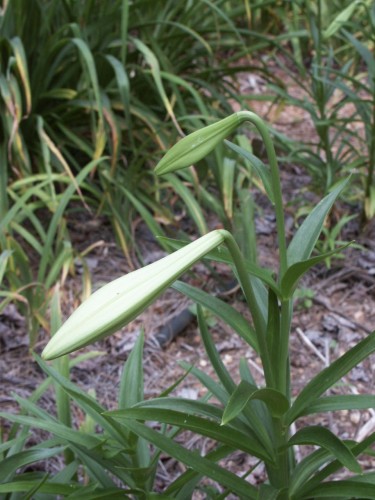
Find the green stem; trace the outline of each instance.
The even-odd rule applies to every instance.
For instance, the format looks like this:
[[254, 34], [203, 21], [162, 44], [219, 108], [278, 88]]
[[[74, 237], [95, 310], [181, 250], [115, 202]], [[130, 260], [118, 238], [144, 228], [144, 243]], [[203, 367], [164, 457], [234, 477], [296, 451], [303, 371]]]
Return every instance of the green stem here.
[[277, 379], [277, 389], [281, 391], [290, 400], [290, 393], [289, 395], [290, 387], [289, 352], [289, 342], [292, 311], [293, 304], [291, 300], [284, 300], [281, 304], [280, 332], [279, 355], [279, 362], [277, 368], [276, 381]]
[[284, 216], [282, 195], [279, 171], [276, 154], [273, 143], [266, 124], [261, 118], [254, 113], [249, 111], [241, 111], [236, 114], [241, 121], [248, 121], [256, 126], [263, 140], [267, 154], [271, 173], [271, 181], [275, 204], [276, 221], [279, 250], [279, 260], [280, 264], [279, 275], [280, 273], [279, 279], [281, 279], [287, 268], [287, 256], [285, 230], [285, 225]]
[[[276, 366], [271, 366], [269, 353], [265, 335], [257, 335], [267, 386], [275, 387], [290, 399], [289, 341], [292, 307], [292, 302], [288, 300], [281, 303], [280, 316], [280, 329], [278, 341], [278, 349], [280, 354]], [[256, 126], [263, 140], [267, 153], [271, 174], [271, 180], [275, 206], [276, 221], [279, 251], [279, 280], [281, 280], [288, 267], [283, 203], [279, 170], [275, 150], [266, 124], [253, 112], [243, 111], [238, 113], [240, 121], [248, 121]], [[288, 431], [282, 427], [280, 420], [273, 422], [274, 434], [278, 451], [277, 467], [268, 471], [271, 483], [280, 489], [287, 488], [292, 464], [290, 455], [286, 445], [288, 438]], [[254, 318], [255, 330], [258, 331]]]
[[289, 450], [286, 445], [289, 438], [289, 434], [283, 427], [280, 419], [273, 419], [273, 424], [277, 457], [277, 463], [275, 468], [268, 465], [267, 470], [271, 484], [276, 488], [280, 490], [288, 488], [290, 476], [290, 471]]
[[262, 360], [263, 367], [267, 386], [274, 387], [274, 380], [271, 362], [265, 336], [266, 330], [266, 321], [261, 311], [259, 306], [240, 250], [234, 238], [231, 233], [225, 230], [220, 230], [220, 232], [224, 238], [225, 243], [232, 257], [242, 289], [251, 312], [253, 320], [259, 348], [259, 353]]
[[[68, 395], [58, 383], [55, 383], [56, 402], [57, 412], [58, 421], [67, 427], [71, 428], [72, 424], [70, 408], [70, 401]], [[69, 356], [64, 356], [54, 361], [54, 367], [59, 374], [68, 379], [70, 374], [69, 363]], [[65, 467], [75, 459], [73, 451], [68, 447], [64, 452]]]

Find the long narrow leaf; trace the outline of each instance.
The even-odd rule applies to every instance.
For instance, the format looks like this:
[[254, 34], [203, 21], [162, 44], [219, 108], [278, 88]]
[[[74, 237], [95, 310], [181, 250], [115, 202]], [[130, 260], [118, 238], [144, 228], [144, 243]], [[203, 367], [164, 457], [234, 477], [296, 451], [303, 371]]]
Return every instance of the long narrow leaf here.
[[246, 435], [231, 427], [227, 426], [223, 428], [220, 424], [214, 421], [184, 413], [170, 410], [151, 408], [133, 408], [135, 407], [124, 410], [119, 410], [106, 413], [116, 420], [126, 424], [129, 419], [134, 420], [155, 420], [172, 425], [176, 425], [181, 428], [189, 430], [213, 439], [225, 445], [239, 449], [253, 455], [268, 461], [272, 461], [258, 441], [254, 436]]
[[375, 396], [363, 394], [356, 395], [339, 395], [322, 397], [316, 400], [303, 411], [303, 415], [308, 415], [326, 412], [329, 412], [345, 410], [357, 410], [375, 408]]
[[225, 470], [212, 461], [187, 450], [170, 439], [162, 435], [148, 427], [135, 421], [126, 420], [126, 425], [129, 429], [152, 443], [166, 453], [190, 467], [197, 472], [211, 478], [225, 486], [230, 490], [244, 498], [253, 499], [257, 499], [257, 493], [256, 488], [244, 480], [232, 473]]
[[241, 412], [249, 401], [254, 399], [263, 401], [268, 407], [273, 416], [279, 418], [287, 411], [289, 404], [286, 398], [278, 391], [269, 388], [259, 389], [245, 381], [241, 381], [237, 388], [233, 393], [226, 407], [223, 415], [222, 424], [223, 425], [229, 422]]
[[348, 243], [333, 250], [320, 255], [315, 257], [310, 258], [306, 260], [297, 262], [292, 265], [288, 268], [281, 281], [280, 289], [282, 294], [285, 299], [289, 299], [293, 294], [300, 278], [312, 267], [330, 257], [334, 255], [339, 253], [350, 245], [352, 243]]
[[347, 468], [353, 472], [357, 473], [361, 473], [362, 469], [349, 448], [329, 430], [323, 427], [317, 426], [312, 426], [298, 430], [290, 439], [287, 445], [302, 445], [307, 444], [319, 446], [331, 452], [333, 456], [343, 464]]
[[309, 258], [319, 236], [323, 226], [325, 218], [335, 201], [347, 184], [349, 179], [347, 179], [342, 182], [329, 194], [324, 198], [318, 204], [307, 217], [297, 231], [289, 245], [287, 253], [289, 266], [298, 262], [307, 260]]
[[238, 335], [242, 338], [258, 352], [257, 343], [254, 330], [241, 314], [232, 307], [221, 300], [199, 289], [185, 283], [179, 281], [173, 284], [173, 288], [183, 294], [190, 298], [216, 315], [221, 318], [238, 333]]
[[315, 403], [318, 397], [337, 382], [347, 373], [364, 359], [375, 351], [375, 330], [364, 339], [312, 379], [304, 388], [297, 397], [291, 408], [286, 415], [285, 421], [289, 424], [301, 415], [308, 406]]

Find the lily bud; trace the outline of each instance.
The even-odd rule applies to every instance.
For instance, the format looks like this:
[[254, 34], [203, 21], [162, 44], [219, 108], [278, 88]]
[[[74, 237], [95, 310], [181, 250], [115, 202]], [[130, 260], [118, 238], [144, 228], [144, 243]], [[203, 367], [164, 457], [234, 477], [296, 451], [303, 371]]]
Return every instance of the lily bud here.
[[163, 175], [174, 171], [183, 168], [190, 166], [203, 158], [208, 154], [221, 142], [237, 128], [244, 119], [241, 115], [235, 113], [213, 124], [196, 131], [183, 138], [168, 151], [155, 168], [155, 173], [159, 175]]
[[51, 339], [41, 355], [45, 359], [54, 359], [90, 344], [113, 333], [131, 321], [137, 316], [149, 305], [169, 286], [198, 260], [224, 242], [226, 232], [221, 230], [215, 230], [158, 261], [117, 279], [104, 286], [83, 302]]

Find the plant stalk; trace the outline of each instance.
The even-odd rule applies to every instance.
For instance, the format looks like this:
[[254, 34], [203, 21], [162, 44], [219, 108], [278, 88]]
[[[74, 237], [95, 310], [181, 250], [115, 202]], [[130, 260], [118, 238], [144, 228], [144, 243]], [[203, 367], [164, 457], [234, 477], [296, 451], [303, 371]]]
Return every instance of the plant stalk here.
[[232, 257], [242, 289], [251, 312], [254, 323], [255, 331], [257, 335], [257, 339], [263, 366], [267, 387], [275, 387], [275, 383], [268, 349], [267, 347], [265, 334], [266, 332], [266, 323], [264, 318], [260, 311], [253, 288], [251, 284], [245, 264], [240, 250], [236, 242], [231, 233], [225, 230], [220, 230], [220, 232], [224, 238], [227, 247]]
[[261, 136], [265, 146], [269, 163], [271, 174], [271, 179], [275, 205], [276, 220], [279, 251], [279, 279], [281, 280], [287, 268], [287, 254], [286, 247], [285, 226], [282, 196], [279, 169], [275, 149], [267, 127], [264, 121], [254, 113], [249, 111], [241, 111], [236, 113], [241, 121], [248, 121], [254, 125], [255, 125]]

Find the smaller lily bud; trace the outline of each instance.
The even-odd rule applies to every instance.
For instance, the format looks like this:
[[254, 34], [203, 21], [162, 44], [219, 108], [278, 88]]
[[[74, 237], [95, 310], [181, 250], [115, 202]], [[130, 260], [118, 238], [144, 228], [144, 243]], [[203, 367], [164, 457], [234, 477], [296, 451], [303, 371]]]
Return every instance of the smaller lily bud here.
[[135, 318], [181, 275], [197, 261], [224, 242], [226, 231], [216, 230], [211, 232], [160, 260], [117, 279], [104, 286], [84, 301], [51, 339], [42, 353], [42, 357], [49, 360], [62, 356], [105, 337], [115, 332]]
[[155, 173], [159, 175], [163, 175], [192, 165], [202, 159], [207, 155], [221, 142], [237, 128], [244, 119], [237, 112], [213, 124], [196, 131], [183, 138], [168, 151], [155, 168]]

